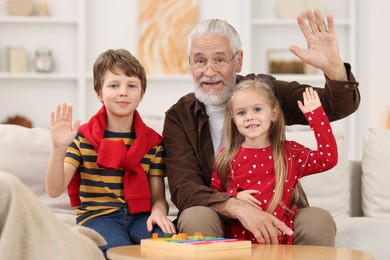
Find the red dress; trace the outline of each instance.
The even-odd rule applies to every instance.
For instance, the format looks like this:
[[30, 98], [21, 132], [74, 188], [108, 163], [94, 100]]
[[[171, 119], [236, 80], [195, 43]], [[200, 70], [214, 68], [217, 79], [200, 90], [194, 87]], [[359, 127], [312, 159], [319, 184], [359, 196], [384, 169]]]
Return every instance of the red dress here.
[[[317, 150], [312, 150], [294, 141], [285, 141], [283, 152], [288, 161], [288, 173], [286, 179], [282, 199], [283, 205], [290, 206], [289, 210], [284, 209], [279, 205], [273, 213], [277, 217], [292, 229], [296, 205], [290, 205], [290, 200], [297, 183], [301, 177], [325, 171], [334, 167], [337, 163], [338, 155], [336, 142], [328, 119], [324, 112], [323, 108], [319, 107], [313, 111], [306, 113], [305, 116], [314, 132], [317, 142]], [[275, 179], [274, 164], [271, 147], [261, 148], [247, 148], [241, 147], [232, 161], [229, 176], [230, 188], [226, 191], [223, 189], [219, 178], [214, 171], [212, 178], [211, 187], [218, 191], [226, 192], [236, 197], [238, 191], [252, 189], [259, 190], [259, 193], [254, 195], [256, 199], [260, 201], [262, 210], [266, 210], [273, 196], [275, 185]], [[256, 244], [256, 240], [252, 234], [242, 226], [240, 222], [226, 224], [226, 237], [250, 240]], [[279, 238], [280, 244], [292, 244], [292, 236], [283, 235]]]

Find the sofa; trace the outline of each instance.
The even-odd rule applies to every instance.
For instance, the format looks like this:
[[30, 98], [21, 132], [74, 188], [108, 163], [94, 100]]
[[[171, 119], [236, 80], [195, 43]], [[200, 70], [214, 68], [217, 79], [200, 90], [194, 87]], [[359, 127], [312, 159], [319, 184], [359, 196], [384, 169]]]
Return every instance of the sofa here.
[[[348, 146], [344, 137], [340, 131], [334, 130], [339, 152], [338, 164], [332, 169], [323, 173], [309, 176], [301, 179], [302, 186], [305, 191], [311, 206], [315, 206], [327, 209], [335, 220], [337, 231], [335, 241], [335, 247], [348, 248], [366, 251], [372, 254], [376, 260], [382, 260], [389, 259], [390, 251], [388, 244], [390, 240], [390, 188], [390, 130], [369, 127], [363, 135], [362, 140], [362, 157], [360, 161], [347, 159]], [[316, 144], [312, 131], [287, 131], [287, 139], [295, 140], [315, 150]]]
[[[302, 179], [302, 184], [306, 192], [311, 205], [328, 209], [337, 224], [336, 247], [351, 248], [366, 251], [374, 255], [377, 260], [388, 259], [390, 255], [390, 199], [390, 130], [369, 128], [363, 136], [363, 155], [361, 161], [348, 161], [346, 141], [340, 132], [335, 131], [339, 153], [339, 161], [336, 167], [326, 172], [316, 175], [309, 176]], [[59, 218], [68, 223], [74, 224], [75, 215], [69, 204], [69, 200], [66, 194], [54, 199], [49, 197], [45, 192], [44, 175], [51, 148], [50, 130], [41, 128], [26, 128], [21, 126], [0, 124], [0, 173], [7, 172], [16, 176], [32, 190], [40, 200], [44, 204]], [[287, 131], [287, 139], [294, 140], [315, 149], [315, 140], [312, 132], [306, 129]], [[145, 118], [146, 123], [161, 133], [162, 119], [153, 117]], [[174, 219], [178, 209], [171, 203], [168, 188], [166, 193], [170, 208], [169, 216]]]

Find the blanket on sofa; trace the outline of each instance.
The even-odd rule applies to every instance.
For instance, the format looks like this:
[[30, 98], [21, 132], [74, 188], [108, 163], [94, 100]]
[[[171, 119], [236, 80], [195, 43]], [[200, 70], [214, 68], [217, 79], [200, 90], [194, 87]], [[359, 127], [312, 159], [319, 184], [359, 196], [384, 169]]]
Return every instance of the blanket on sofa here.
[[[0, 259], [16, 259], [20, 260], [27, 259], [31, 260], [54, 259], [68, 260], [69, 259], [105, 259], [102, 252], [96, 243], [105, 243], [105, 241], [99, 234], [92, 230], [84, 230], [80, 233], [78, 228], [72, 227], [60, 220], [45, 206], [41, 203], [33, 192], [28, 188], [16, 177], [5, 172], [0, 172]], [[88, 235], [94, 236], [97, 240], [93, 241]], [[86, 236], [84, 232], [90, 233]]]

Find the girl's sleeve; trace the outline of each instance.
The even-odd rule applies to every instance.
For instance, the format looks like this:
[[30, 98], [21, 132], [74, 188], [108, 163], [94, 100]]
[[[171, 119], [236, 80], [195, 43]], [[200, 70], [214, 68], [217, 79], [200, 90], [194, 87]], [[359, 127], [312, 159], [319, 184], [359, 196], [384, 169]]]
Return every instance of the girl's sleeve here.
[[322, 172], [333, 168], [337, 163], [338, 159], [337, 144], [329, 121], [322, 107], [322, 106], [314, 110], [304, 114], [310, 126], [314, 133], [317, 143], [317, 150], [312, 150], [294, 142], [290, 142], [290, 147], [293, 152], [292, 155], [296, 164], [297, 171], [301, 173], [299, 177], [311, 174]]

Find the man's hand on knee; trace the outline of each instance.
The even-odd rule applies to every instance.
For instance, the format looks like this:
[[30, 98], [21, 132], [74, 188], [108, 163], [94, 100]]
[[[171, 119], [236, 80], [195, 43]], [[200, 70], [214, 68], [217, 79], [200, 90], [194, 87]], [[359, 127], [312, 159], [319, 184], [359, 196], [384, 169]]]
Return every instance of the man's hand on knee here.
[[282, 222], [274, 216], [266, 212], [259, 210], [253, 210], [255, 211], [248, 212], [243, 218], [239, 219], [243, 226], [253, 234], [257, 241], [261, 244], [279, 244], [279, 237], [284, 233], [288, 235], [292, 235], [293, 231], [289, 228]]
[[245, 228], [252, 233], [258, 242], [262, 244], [279, 244], [279, 238], [282, 234], [286, 234], [292, 237], [293, 232], [287, 225], [271, 214], [267, 212], [263, 211], [258, 207], [253, 206], [248, 203], [243, 202], [235, 199], [229, 199], [229, 203], [230, 207], [225, 206], [225, 213], [227, 208], [229, 208], [229, 213], [230, 217], [238, 219]]

